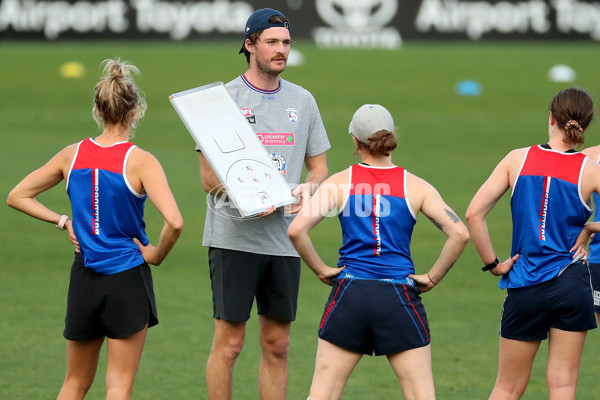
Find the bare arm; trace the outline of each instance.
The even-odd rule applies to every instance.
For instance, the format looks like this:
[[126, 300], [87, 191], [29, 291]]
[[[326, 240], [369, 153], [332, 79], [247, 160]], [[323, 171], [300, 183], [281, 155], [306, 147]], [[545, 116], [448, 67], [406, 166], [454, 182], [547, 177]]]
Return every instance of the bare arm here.
[[326, 180], [328, 176], [328, 170], [325, 152], [315, 156], [305, 158], [305, 163], [308, 172], [305, 183], [299, 185], [292, 191], [292, 195], [296, 196], [300, 195], [300, 199], [298, 203], [291, 206], [290, 211], [292, 213], [298, 213], [302, 207], [302, 206], [316, 191], [320, 184]]
[[594, 146], [592, 147], [588, 147], [581, 151], [581, 153], [589, 157], [596, 163], [599, 161], [600, 155], [600, 146]]
[[174, 246], [180, 235], [183, 228], [183, 220], [173, 195], [169, 187], [167, 179], [161, 165], [156, 158], [149, 153], [137, 148], [131, 156], [132, 167], [133, 173], [138, 176], [144, 189], [148, 196], [163, 218], [163, 227], [160, 233], [157, 245], [154, 246], [150, 243], [144, 247], [138, 239], [133, 239], [140, 248], [144, 258], [149, 264], [160, 265]]
[[340, 198], [340, 182], [347, 182], [347, 170], [333, 176], [322, 184], [311, 199], [304, 206], [292, 222], [288, 230], [288, 235], [292, 243], [306, 264], [322, 282], [331, 285], [333, 278], [339, 274], [343, 268], [333, 268], [326, 265], [316, 251], [309, 236], [309, 231], [313, 228], [332, 210], [337, 206]]
[[419, 288], [424, 292], [429, 291], [442, 280], [458, 259], [464, 250], [469, 240], [469, 234], [467, 228], [456, 214], [444, 201], [436, 189], [425, 181], [411, 175], [408, 176], [411, 193], [421, 193], [423, 199], [420, 209], [447, 238], [438, 258], [427, 274], [409, 276], [416, 281]]
[[584, 226], [580, 232], [573, 247], [568, 251], [575, 252], [572, 257], [576, 260], [583, 259], [584, 261], [587, 257], [587, 253], [586, 248], [588, 242], [592, 235], [600, 233], [600, 222], [587, 222]]
[[[589, 199], [592, 193], [596, 193], [600, 196], [600, 166], [597, 162], [600, 155], [600, 145], [582, 150], [583, 153], [592, 159], [586, 162], [583, 173], [581, 189], [581, 194], [584, 199]], [[600, 222], [588, 222], [583, 228], [578, 236], [575, 244], [570, 250], [573, 254], [574, 259], [587, 258], [587, 250], [586, 252], [587, 243], [593, 234], [599, 233], [600, 229]], [[596, 203], [593, 207], [598, 208], [600, 204]]]
[[219, 196], [225, 193], [225, 189], [212, 168], [209, 163], [205, 156], [199, 151], [200, 164], [201, 182], [204, 190], [208, 193]]
[[[487, 215], [503, 195], [510, 187], [510, 169], [513, 164], [519, 161], [520, 153], [511, 153], [501, 161], [486, 181], [480, 188], [472, 200], [467, 210], [466, 217], [467, 224], [475, 247], [484, 264], [489, 264], [493, 262], [497, 256], [492, 244], [486, 220]], [[496, 276], [505, 274], [511, 269], [518, 256], [517, 255], [500, 263], [494, 268], [489, 271]]]
[[[11, 207], [35, 218], [55, 224], [59, 222], [62, 215], [49, 209], [37, 200], [35, 197], [55, 186], [63, 180], [68, 172], [69, 167], [75, 151], [76, 145], [71, 145], [61, 151], [57, 154], [43, 166], [32, 172], [19, 183], [15, 187], [9, 194], [7, 200], [7, 204]], [[69, 220], [65, 223], [65, 227], [68, 231], [71, 242], [78, 248], [78, 243], [73, 230], [71, 221]]]

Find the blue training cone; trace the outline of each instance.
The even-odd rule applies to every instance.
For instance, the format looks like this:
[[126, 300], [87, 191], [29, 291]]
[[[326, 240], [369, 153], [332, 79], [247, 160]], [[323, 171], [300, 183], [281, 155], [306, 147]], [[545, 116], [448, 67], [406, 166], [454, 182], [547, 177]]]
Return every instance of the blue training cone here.
[[482, 90], [481, 86], [478, 82], [471, 80], [466, 80], [459, 82], [456, 86], [456, 93], [461, 96], [477, 96], [481, 95]]

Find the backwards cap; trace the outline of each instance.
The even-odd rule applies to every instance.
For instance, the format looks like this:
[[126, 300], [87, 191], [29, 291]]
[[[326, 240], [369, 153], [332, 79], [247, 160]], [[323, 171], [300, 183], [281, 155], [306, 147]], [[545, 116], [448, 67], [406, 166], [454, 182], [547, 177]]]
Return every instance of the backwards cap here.
[[[244, 53], [245, 47], [245, 39], [253, 33], [267, 29], [273, 27], [282, 27], [290, 29], [290, 24], [285, 16], [280, 12], [276, 10], [269, 8], [257, 9], [248, 19], [245, 28], [245, 38], [240, 51], [239, 50], [239, 54]], [[286, 19], [286, 22], [280, 23], [281, 22], [274, 23], [270, 23], [269, 20], [274, 15], [280, 16]]]
[[363, 143], [368, 143], [368, 139], [375, 133], [382, 130], [386, 130], [391, 132], [395, 131], [393, 118], [387, 109], [380, 105], [374, 104], [365, 104], [358, 109], [354, 114], [349, 127], [349, 133], [353, 135], [358, 140]]

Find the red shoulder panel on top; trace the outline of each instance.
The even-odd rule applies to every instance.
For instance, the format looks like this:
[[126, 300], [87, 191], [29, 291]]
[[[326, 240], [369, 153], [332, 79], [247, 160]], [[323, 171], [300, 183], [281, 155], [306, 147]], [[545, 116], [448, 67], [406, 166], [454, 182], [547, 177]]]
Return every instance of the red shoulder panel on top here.
[[377, 194], [405, 198], [404, 187], [404, 168], [400, 167], [390, 168], [377, 168], [358, 165], [352, 166], [352, 173], [350, 195], [364, 195]]
[[542, 149], [538, 146], [533, 146], [528, 153], [527, 158], [519, 175], [524, 175], [547, 176], [567, 181], [574, 184], [578, 184], [581, 167], [585, 157], [582, 153], [562, 153], [550, 150], [546, 150]]
[[79, 148], [73, 169], [99, 169], [122, 174], [123, 170], [123, 162], [129, 148], [133, 146], [133, 143], [127, 142], [123, 143], [119, 143], [109, 147], [103, 147], [95, 143], [91, 139], [86, 139], [81, 144]]

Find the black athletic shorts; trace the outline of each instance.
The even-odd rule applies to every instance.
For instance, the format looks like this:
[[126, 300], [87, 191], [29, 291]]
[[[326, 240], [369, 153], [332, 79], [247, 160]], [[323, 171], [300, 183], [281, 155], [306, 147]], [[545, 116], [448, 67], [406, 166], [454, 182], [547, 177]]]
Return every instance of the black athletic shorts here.
[[255, 297], [258, 314], [267, 316], [281, 321], [292, 322], [296, 316], [301, 266], [299, 257], [292, 257], [265, 255], [210, 247], [209, 252], [209, 260], [211, 283], [213, 295], [213, 318], [235, 322], [244, 322], [249, 319]]
[[147, 324], [150, 328], [158, 323], [151, 271], [149, 266], [145, 263], [131, 269], [111, 275], [101, 275], [84, 266], [83, 259], [80, 253], [76, 253], [71, 272], [67, 303], [67, 310], [63, 335], [67, 340], [84, 341], [103, 337], [107, 337], [115, 339], [128, 337], [142, 330]]
[[585, 331], [596, 328], [596, 319], [594, 314], [592, 293], [589, 270], [587, 264], [576, 263], [566, 268], [559, 276], [545, 282], [521, 288], [509, 288], [504, 302], [500, 334], [503, 338], [526, 341], [539, 341], [547, 338], [550, 328], [554, 328], [566, 331]]
[[370, 355], [388, 355], [411, 349], [427, 346], [430, 342], [430, 332], [426, 313], [420, 298], [421, 291], [411, 284], [392, 281], [348, 278], [343, 272], [340, 277], [334, 280], [332, 289], [323, 314], [319, 328], [319, 338], [350, 351]]

